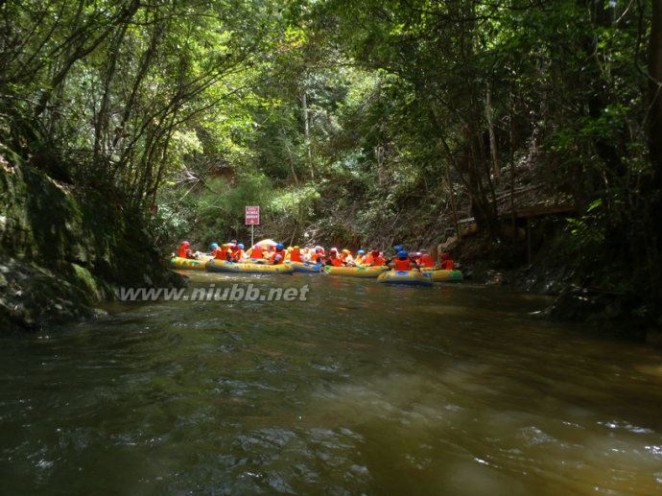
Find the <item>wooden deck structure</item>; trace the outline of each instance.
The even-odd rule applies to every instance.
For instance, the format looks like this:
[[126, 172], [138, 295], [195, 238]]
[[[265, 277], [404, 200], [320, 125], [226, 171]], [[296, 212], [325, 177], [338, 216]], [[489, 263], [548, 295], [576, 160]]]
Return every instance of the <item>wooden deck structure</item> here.
[[[544, 185], [532, 185], [511, 190], [502, 193], [496, 197], [496, 203], [498, 216], [504, 226], [510, 225], [516, 229], [524, 229], [527, 246], [527, 264], [532, 261], [532, 219], [567, 214], [576, 213], [576, 207], [572, 204], [570, 196], [561, 192], [551, 197], [543, 191]], [[478, 228], [474, 218], [468, 216], [458, 220], [458, 233], [460, 237], [471, 235], [477, 232]]]

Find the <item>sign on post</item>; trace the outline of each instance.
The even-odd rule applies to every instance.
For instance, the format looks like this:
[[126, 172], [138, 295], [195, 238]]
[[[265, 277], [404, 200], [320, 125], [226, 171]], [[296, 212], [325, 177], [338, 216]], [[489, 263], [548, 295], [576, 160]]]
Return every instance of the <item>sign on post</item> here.
[[254, 243], [254, 226], [260, 224], [260, 206], [245, 206], [245, 225], [251, 225], [251, 248]]
[[260, 206], [245, 206], [245, 225], [260, 225]]

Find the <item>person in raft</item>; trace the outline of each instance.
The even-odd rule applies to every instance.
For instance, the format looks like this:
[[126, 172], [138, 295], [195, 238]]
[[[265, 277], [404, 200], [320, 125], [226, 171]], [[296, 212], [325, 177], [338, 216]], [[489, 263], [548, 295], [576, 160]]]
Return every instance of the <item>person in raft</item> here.
[[386, 265], [386, 261], [382, 254], [379, 250], [372, 250], [366, 257], [363, 264], [367, 266], [382, 266]]
[[272, 264], [281, 264], [285, 262], [286, 252], [285, 247], [283, 243], [278, 243], [275, 247], [275, 249], [271, 256], [269, 263]]
[[238, 262], [244, 259], [246, 256], [244, 249], [245, 247], [242, 243], [238, 243], [232, 250], [231, 253], [231, 257], [233, 262]]
[[444, 270], [454, 270], [454, 262], [450, 257], [450, 256], [447, 252], [443, 252], [440, 257], [441, 259], [441, 269]]
[[338, 248], [332, 247], [329, 252], [329, 256], [325, 263], [327, 265], [339, 267], [343, 265], [337, 249]]
[[394, 256], [390, 258], [388, 258], [384, 255], [382, 256], [385, 256], [385, 264], [390, 266], [399, 256], [400, 253], [407, 250], [400, 244], [393, 246]]
[[178, 257], [182, 258], [195, 259], [198, 257], [193, 250], [192, 250], [188, 241], [182, 241], [178, 248]]
[[348, 249], [343, 249], [340, 255], [340, 259], [343, 265], [348, 266], [355, 266], [356, 264], [354, 259], [351, 254], [351, 251]]
[[312, 260], [312, 256], [314, 252], [313, 248], [309, 246], [305, 246], [302, 248], [300, 248], [300, 251], [302, 262], [306, 263], [311, 261]]
[[232, 258], [230, 249], [225, 243], [224, 245], [217, 249], [215, 253], [215, 259], [221, 260], [224, 261], [231, 261]]
[[300, 263], [304, 261], [303, 260], [301, 250], [299, 246], [294, 246], [288, 254], [288, 259], [292, 262], [296, 262]]
[[217, 250], [219, 250], [219, 246], [217, 242], [212, 242], [210, 245], [210, 256], [215, 259]]
[[263, 260], [264, 259], [264, 255], [265, 249], [262, 245], [254, 245], [248, 252], [248, 256], [253, 259]]
[[396, 271], [408, 271], [414, 268], [418, 268], [417, 264], [410, 259], [408, 251], [403, 250], [397, 253], [397, 257], [389, 264], [392, 269]]
[[325, 264], [326, 262], [325, 252], [324, 248], [320, 246], [316, 246], [310, 260], [314, 263], [319, 264]]
[[421, 250], [420, 255], [417, 260], [418, 265], [425, 268], [434, 268], [435, 264], [435, 262], [433, 258], [429, 253], [427, 250]]

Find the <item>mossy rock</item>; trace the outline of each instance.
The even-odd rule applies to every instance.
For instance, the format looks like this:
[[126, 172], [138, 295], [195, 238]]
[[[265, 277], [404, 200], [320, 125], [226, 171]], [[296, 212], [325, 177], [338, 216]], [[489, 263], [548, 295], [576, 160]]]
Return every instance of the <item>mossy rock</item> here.
[[114, 297], [113, 286], [183, 286], [183, 280], [170, 271], [155, 246], [149, 232], [145, 230], [142, 212], [127, 206], [128, 202], [115, 193], [59, 183], [41, 171], [20, 163], [8, 165], [6, 161], [0, 164], [5, 170], [0, 176], [0, 204], [4, 205], [0, 217], [0, 253], [4, 268], [0, 282], [0, 327], [7, 328], [36, 329], [43, 324], [56, 323], [93, 315], [95, 306], [100, 300]]
[[78, 264], [72, 263], [71, 265], [74, 277], [72, 282], [85, 291], [90, 294], [95, 295], [97, 300], [101, 300], [103, 296], [103, 292], [101, 291], [95, 278], [88, 269]]

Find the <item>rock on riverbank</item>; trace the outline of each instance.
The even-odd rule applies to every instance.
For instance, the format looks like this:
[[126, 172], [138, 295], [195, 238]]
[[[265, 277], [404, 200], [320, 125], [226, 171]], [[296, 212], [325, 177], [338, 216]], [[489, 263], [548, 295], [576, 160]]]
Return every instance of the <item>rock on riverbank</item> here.
[[114, 286], [177, 286], [182, 284], [182, 279], [167, 269], [162, 255], [155, 249], [149, 233], [145, 229], [142, 214], [126, 208], [122, 201], [108, 193], [57, 182], [41, 171], [22, 163], [9, 163], [3, 156], [0, 165], [0, 331], [38, 329], [44, 325], [93, 316], [98, 302], [114, 297]]

